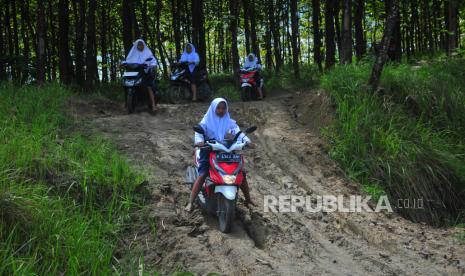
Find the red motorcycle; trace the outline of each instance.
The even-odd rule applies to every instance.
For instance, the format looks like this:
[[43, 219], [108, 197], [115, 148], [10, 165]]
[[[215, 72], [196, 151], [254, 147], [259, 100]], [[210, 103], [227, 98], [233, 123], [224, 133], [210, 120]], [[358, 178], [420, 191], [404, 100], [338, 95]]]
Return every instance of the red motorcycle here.
[[[252, 68], [242, 68], [240, 71], [241, 98], [243, 101], [258, 100], [259, 96], [259, 94], [258, 87], [262, 85], [260, 82], [262, 81], [258, 76], [258, 72], [256, 69]], [[264, 94], [264, 90], [262, 86], [262, 91]]]
[[[242, 139], [238, 139], [243, 132], [238, 132], [232, 140], [222, 143], [213, 139], [205, 139], [205, 144], [204, 148], [210, 149], [209, 158], [210, 165], [209, 174], [199, 193], [197, 200], [202, 209], [211, 214], [216, 214], [218, 217], [220, 231], [226, 233], [230, 231], [235, 215], [236, 203], [238, 190], [244, 178], [243, 168], [244, 164], [243, 154], [238, 153], [246, 148], [246, 144]], [[194, 166], [187, 167], [186, 180], [191, 189], [198, 175], [197, 169], [199, 165], [200, 153], [201, 148], [197, 147], [194, 156]], [[194, 131], [203, 135], [205, 135], [203, 128], [199, 126], [194, 126]], [[256, 125], [246, 129], [244, 133], [251, 133], [256, 130]]]

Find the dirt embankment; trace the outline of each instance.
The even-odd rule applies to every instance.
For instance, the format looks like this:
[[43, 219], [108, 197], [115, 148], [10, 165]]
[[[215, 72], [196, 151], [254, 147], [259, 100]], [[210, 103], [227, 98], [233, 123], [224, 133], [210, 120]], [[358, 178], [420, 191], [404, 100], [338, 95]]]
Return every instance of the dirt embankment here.
[[[192, 161], [192, 125], [199, 121], [208, 104], [164, 105], [155, 117], [143, 111], [130, 116], [123, 114], [118, 106], [98, 103], [91, 107], [84, 103], [74, 105], [79, 113], [90, 121], [94, 130], [102, 133], [113, 141], [136, 165], [141, 166], [149, 172], [149, 183], [146, 187], [150, 195], [145, 208], [136, 218], [134, 230], [123, 241], [121, 261], [136, 265], [140, 262], [139, 255], [143, 255], [145, 266], [167, 274], [180, 270], [186, 270], [202, 275], [212, 272], [228, 275], [351, 275], [463, 275], [465, 271], [465, 247], [457, 242], [452, 229], [435, 229], [425, 225], [412, 223], [394, 214], [372, 213], [339, 213], [309, 212], [281, 213], [263, 212], [264, 195], [346, 195], [359, 194], [356, 184], [351, 182], [327, 155], [327, 145], [320, 137], [318, 129], [330, 121], [330, 101], [318, 93], [301, 93], [250, 103], [231, 103], [232, 116], [242, 127], [255, 124], [260, 128], [251, 137], [258, 145], [258, 149], [245, 153], [253, 197], [260, 207], [246, 208], [240, 200], [237, 220], [231, 234], [223, 234], [218, 231], [215, 218], [203, 215], [199, 210], [187, 215], [183, 210], [190, 192], [184, 184], [185, 169]], [[84, 107], [85, 115], [79, 112]]]

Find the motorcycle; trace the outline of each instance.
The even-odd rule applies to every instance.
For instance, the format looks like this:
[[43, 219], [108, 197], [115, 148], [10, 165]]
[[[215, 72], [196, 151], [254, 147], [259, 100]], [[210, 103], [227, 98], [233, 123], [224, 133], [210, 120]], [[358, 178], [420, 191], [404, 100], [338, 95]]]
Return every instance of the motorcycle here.
[[[147, 69], [147, 64], [131, 63], [124, 63], [121, 65], [125, 68], [125, 72], [123, 74], [123, 84], [125, 95], [125, 102], [128, 114], [134, 113], [136, 107], [140, 104], [147, 103], [150, 110], [152, 107], [149, 97], [148, 99], [147, 91], [143, 85], [143, 81], [146, 67]], [[155, 81], [152, 85], [152, 91], [154, 92], [154, 96], [156, 96], [156, 86]], [[153, 59], [152, 58], [148, 58], [146, 61], [147, 62]], [[148, 74], [151, 74], [150, 70]]]
[[[170, 76], [170, 86], [167, 93], [170, 103], [175, 104], [189, 102], [192, 98], [191, 83], [188, 76], [188, 65], [187, 61], [182, 63], [176, 63], [172, 64], [172, 72]], [[209, 84], [208, 75], [206, 70], [200, 70], [200, 79], [199, 84], [197, 88], [197, 98], [202, 101], [210, 101], [212, 96], [212, 90]]]
[[265, 92], [264, 88], [262, 84], [262, 80], [258, 76], [258, 71], [254, 68], [242, 68], [240, 71], [240, 79], [241, 93], [241, 97], [242, 101], [258, 100], [259, 94], [258, 87], [262, 86], [263, 97], [265, 96]]
[[[243, 139], [238, 139], [243, 132], [239, 131], [232, 140], [222, 143], [213, 139], [205, 139], [205, 146], [201, 147], [196, 147], [194, 155], [194, 166], [188, 166], [186, 173], [186, 181], [190, 186], [191, 189], [198, 176], [197, 168], [199, 167], [200, 152], [201, 148], [206, 148], [210, 149], [209, 158], [210, 165], [209, 174], [200, 191], [197, 197], [197, 202], [203, 210], [211, 214], [216, 214], [218, 218], [219, 226], [221, 232], [226, 233], [230, 231], [235, 215], [237, 194], [244, 177], [243, 166], [244, 168], [244, 160], [243, 155], [238, 152], [244, 150], [247, 146]], [[193, 127], [195, 132], [205, 135], [203, 128], [197, 125]], [[256, 126], [248, 127], [244, 132], [246, 134], [254, 132], [257, 128]]]

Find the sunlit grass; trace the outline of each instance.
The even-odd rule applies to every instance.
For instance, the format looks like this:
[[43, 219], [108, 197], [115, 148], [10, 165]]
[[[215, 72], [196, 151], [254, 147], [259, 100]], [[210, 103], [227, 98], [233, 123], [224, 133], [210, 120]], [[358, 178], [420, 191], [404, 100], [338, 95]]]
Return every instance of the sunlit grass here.
[[57, 85], [51, 85], [41, 88], [18, 88], [11, 86], [0, 87], [1, 100], [0, 105], [0, 274], [38, 274], [45, 275], [68, 274], [108, 274], [112, 272], [113, 255], [118, 235], [128, 221], [130, 208], [134, 205], [135, 188], [143, 180], [142, 175], [129, 166], [124, 158], [120, 156], [109, 142], [99, 137], [86, 137], [72, 131], [72, 123], [63, 110], [70, 95], [68, 91]]
[[[348, 175], [362, 183], [364, 190], [375, 197], [384, 191], [393, 200], [409, 198], [414, 199], [422, 198], [425, 203], [425, 210], [400, 210], [404, 215], [416, 221], [425, 221], [435, 224], [453, 224], [457, 219], [462, 220], [465, 192], [465, 178], [464, 133], [459, 125], [465, 117], [464, 109], [465, 91], [462, 85], [463, 78], [457, 67], [457, 63], [465, 65], [464, 60], [416, 68], [405, 65], [386, 68], [381, 84], [384, 94], [374, 94], [366, 85], [370, 70], [369, 65], [338, 67], [322, 78], [322, 85], [331, 95], [337, 106], [336, 123], [325, 131], [332, 145], [330, 155], [342, 165]], [[414, 95], [416, 105], [415, 109], [404, 99], [409, 95]], [[449, 101], [461, 100], [462, 106]], [[430, 81], [431, 76], [436, 76], [434, 81]], [[421, 73], [415, 75], [416, 70]]]

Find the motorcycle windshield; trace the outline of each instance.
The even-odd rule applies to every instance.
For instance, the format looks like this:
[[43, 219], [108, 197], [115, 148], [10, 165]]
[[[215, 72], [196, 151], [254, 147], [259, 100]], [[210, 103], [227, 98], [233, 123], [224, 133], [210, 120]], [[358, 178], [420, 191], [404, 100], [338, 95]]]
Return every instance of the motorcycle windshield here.
[[138, 76], [139, 72], [124, 72], [123, 77], [134, 77]]

